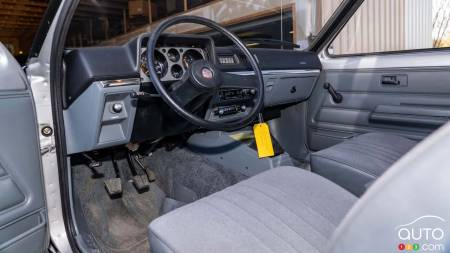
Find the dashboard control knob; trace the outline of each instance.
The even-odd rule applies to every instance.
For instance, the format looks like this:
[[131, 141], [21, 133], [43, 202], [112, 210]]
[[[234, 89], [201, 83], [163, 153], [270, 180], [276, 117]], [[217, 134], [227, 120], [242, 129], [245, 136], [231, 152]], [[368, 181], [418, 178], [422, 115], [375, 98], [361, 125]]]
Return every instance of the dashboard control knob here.
[[219, 109], [218, 114], [222, 116], [222, 114], [223, 116], [225, 112], [224, 109]]
[[121, 113], [123, 109], [123, 105], [120, 103], [116, 103], [112, 105], [112, 111], [115, 113]]
[[255, 95], [256, 93], [256, 89], [251, 89], [250, 92], [251, 95]]
[[245, 105], [241, 105], [240, 109], [241, 109], [242, 112], [245, 112], [247, 108]]

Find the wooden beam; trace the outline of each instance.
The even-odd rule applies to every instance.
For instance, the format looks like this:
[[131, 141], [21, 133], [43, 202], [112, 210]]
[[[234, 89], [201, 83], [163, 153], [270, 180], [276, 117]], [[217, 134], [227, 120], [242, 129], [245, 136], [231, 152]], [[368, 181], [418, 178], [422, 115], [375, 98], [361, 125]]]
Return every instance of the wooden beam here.
[[116, 15], [121, 17], [122, 15], [122, 10], [109, 9], [105, 8], [93, 8], [89, 6], [85, 6], [81, 5], [77, 7], [77, 12], [91, 13], [94, 14], [105, 14]]
[[0, 4], [0, 9], [3, 10], [9, 10], [20, 11], [35, 12], [40, 13], [44, 12], [47, 8], [46, 6], [40, 7], [33, 7], [18, 5], [12, 5]]
[[0, 24], [13, 24], [26, 25], [30, 24], [35, 25], [39, 25], [39, 23], [31, 21], [15, 20], [0, 20]]
[[148, 10], [149, 14], [148, 16], [149, 22], [147, 23], [151, 24], [152, 22], [152, 9], [151, 0], [148, 0]]
[[20, 17], [37, 18], [42, 19], [43, 15], [43, 13], [30, 13], [18, 11], [5, 10], [1, 10], [0, 8], [0, 16], [5, 17]]
[[46, 8], [47, 8], [47, 3], [43, 2], [32, 1], [22, 0], [0, 0], [0, 6], [8, 6], [6, 5], [13, 6], [26, 6], [36, 8], [41, 8], [39, 7]]
[[96, 3], [91, 2], [93, 1], [87, 0], [81, 0], [80, 2], [80, 6], [88, 6], [96, 8], [100, 8], [105, 9], [105, 8], [110, 9], [122, 10], [128, 6], [128, 2], [126, 1], [103, 1], [97, 0]]
[[2, 29], [2, 37], [11, 37], [11, 38], [16, 37], [20, 37], [25, 33], [23, 32], [29, 32], [32, 30], [26, 30], [24, 31], [22, 28], [21, 30], [15, 29], [10, 29], [6, 30]]
[[126, 9], [123, 9], [123, 32], [126, 33], [127, 33], [127, 13]]
[[24, 15], [15, 15], [4, 13], [1, 10], [0, 13], [0, 21], [3, 20], [31, 20], [35, 22], [35, 21], [39, 21], [43, 19], [43, 15], [37, 16], [39, 15], [28, 15], [30, 16]]
[[90, 44], [93, 44], [93, 21], [91, 20], [89, 20], [89, 38]]

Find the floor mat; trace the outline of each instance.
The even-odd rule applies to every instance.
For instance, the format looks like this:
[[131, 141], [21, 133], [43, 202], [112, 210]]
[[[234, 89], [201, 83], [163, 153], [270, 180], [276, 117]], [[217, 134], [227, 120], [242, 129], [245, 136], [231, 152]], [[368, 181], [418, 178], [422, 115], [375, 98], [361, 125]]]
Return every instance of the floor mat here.
[[138, 193], [130, 181], [131, 177], [126, 159], [117, 161], [122, 175], [123, 194], [121, 198], [111, 199], [104, 188], [104, 179], [114, 177], [113, 163], [109, 161], [105, 162], [97, 169], [100, 174], [104, 174], [104, 178], [93, 178], [91, 170], [86, 165], [77, 165], [72, 167], [73, 187], [75, 195], [75, 200], [82, 209], [82, 213], [88, 228], [97, 245], [102, 252], [120, 253], [125, 252], [149, 252], [149, 245], [147, 240], [148, 224], [154, 219], [163, 214], [181, 206], [186, 202], [191, 202], [199, 198], [212, 194], [247, 178], [248, 177], [230, 170], [186, 149], [176, 149], [170, 152], [162, 148], [143, 160], [144, 164], [154, 171], [157, 179], [148, 192]]
[[[152, 183], [149, 192], [138, 193], [133, 186], [131, 182], [127, 181], [130, 177], [128, 170], [124, 169], [127, 165], [126, 161], [120, 160], [118, 163], [120, 169], [123, 174], [125, 179], [122, 184], [123, 188], [123, 197], [111, 200], [104, 187], [103, 178], [93, 179], [91, 171], [87, 166], [81, 165], [73, 167], [73, 173], [74, 191], [80, 204], [89, 229], [91, 233], [95, 238], [97, 244], [103, 252], [149, 252], [149, 246], [147, 241], [148, 225], [151, 221], [159, 216], [165, 198], [165, 194], [156, 183]], [[112, 162], [104, 162], [103, 166], [98, 169], [100, 173], [104, 173], [108, 177], [113, 177], [113, 167]]]
[[199, 199], [223, 189], [247, 178], [245, 175], [235, 172], [205, 158], [186, 149], [178, 148], [168, 152], [164, 149], [160, 149], [155, 152], [149, 157], [145, 159], [145, 164], [155, 171], [163, 188], [170, 198], [187, 202], [186, 200], [178, 198], [180, 189], [186, 188], [193, 191]]

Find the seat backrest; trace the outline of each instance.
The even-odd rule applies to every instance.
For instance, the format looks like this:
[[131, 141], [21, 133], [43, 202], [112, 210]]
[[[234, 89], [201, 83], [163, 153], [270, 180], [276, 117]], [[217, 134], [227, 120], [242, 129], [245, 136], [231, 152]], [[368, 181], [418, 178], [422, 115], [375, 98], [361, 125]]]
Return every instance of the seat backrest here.
[[349, 212], [334, 234], [329, 252], [337, 253], [384, 252], [420, 252], [424, 251], [431, 252], [450, 252], [450, 123], [448, 123], [414, 148], [396, 163], [382, 176], [374, 184]]

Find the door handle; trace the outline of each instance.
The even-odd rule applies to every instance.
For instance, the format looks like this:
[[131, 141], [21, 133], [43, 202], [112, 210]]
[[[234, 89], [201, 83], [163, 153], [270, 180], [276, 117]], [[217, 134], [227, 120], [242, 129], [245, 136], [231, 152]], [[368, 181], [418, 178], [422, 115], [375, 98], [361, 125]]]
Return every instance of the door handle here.
[[382, 76], [381, 83], [383, 85], [400, 85], [401, 83], [398, 77], [394, 75], [385, 75], [387, 76]]

